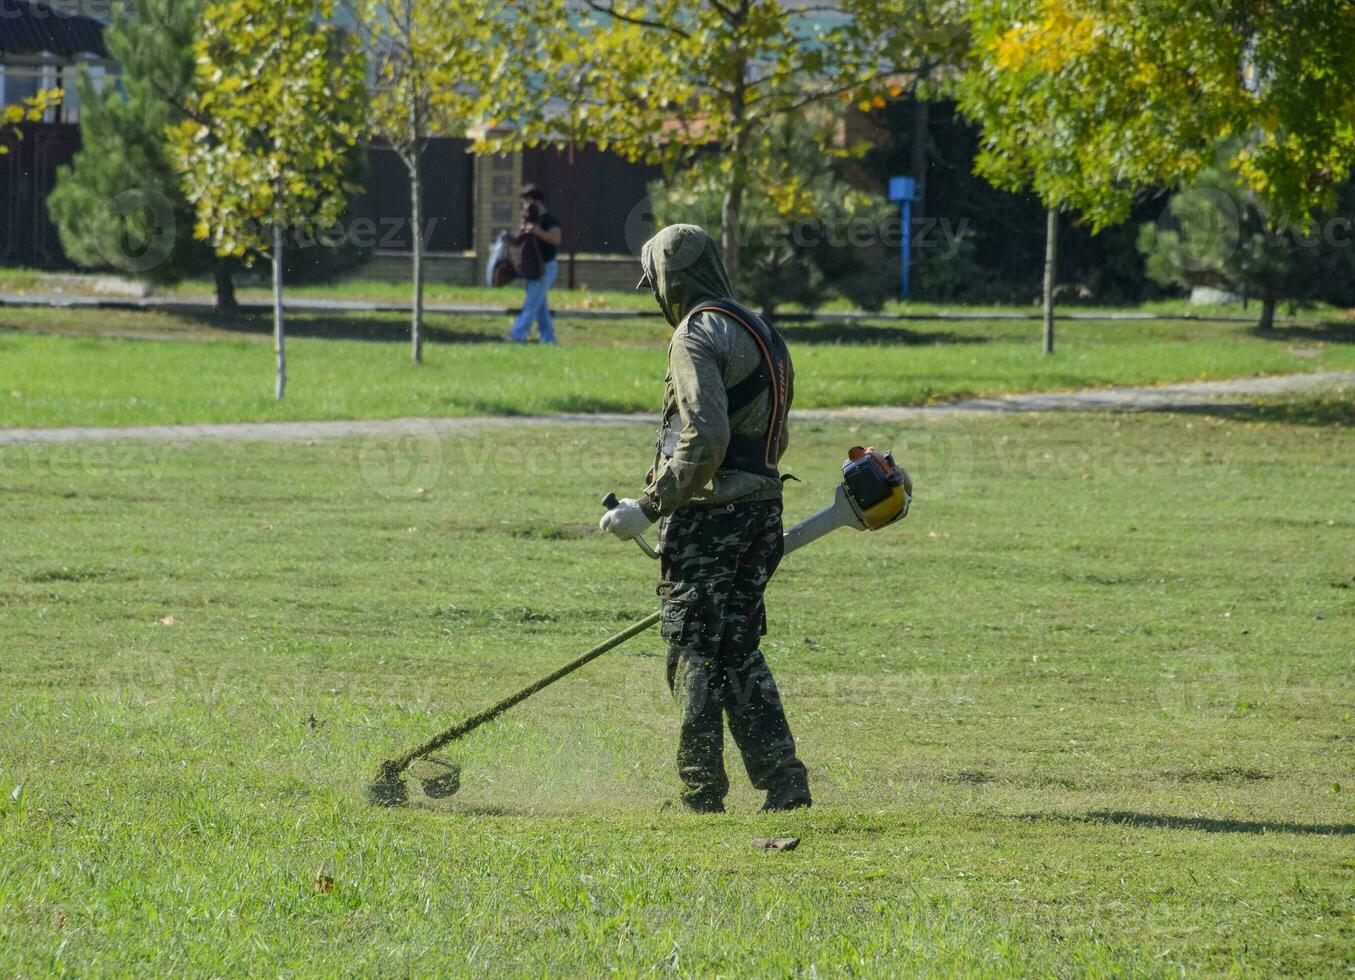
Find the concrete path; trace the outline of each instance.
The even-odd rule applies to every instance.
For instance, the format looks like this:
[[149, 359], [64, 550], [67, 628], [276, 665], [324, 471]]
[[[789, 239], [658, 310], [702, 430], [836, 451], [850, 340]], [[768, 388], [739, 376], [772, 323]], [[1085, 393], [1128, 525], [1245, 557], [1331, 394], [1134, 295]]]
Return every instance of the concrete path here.
[[[0, 292], [0, 306], [132, 310], [199, 313], [214, 311], [214, 300], [208, 297], [108, 296], [78, 293]], [[911, 312], [818, 311], [811, 313], [782, 312], [776, 322], [853, 323], [864, 322], [1038, 320], [1043, 316], [1039, 311], [932, 310]], [[1072, 321], [1135, 322], [1154, 320], [1255, 323], [1257, 316], [1133, 311], [1090, 312], [1071, 309], [1058, 312], [1058, 319]], [[401, 302], [308, 298], [288, 298], [285, 305], [290, 312], [323, 313], [410, 313], [410, 305]], [[563, 307], [551, 309], [555, 318], [600, 320], [660, 317], [658, 308], [639, 310], [577, 309]], [[427, 304], [424, 309], [430, 313], [469, 316], [513, 317], [521, 310], [518, 305]], [[271, 303], [241, 300], [238, 310], [251, 313], [272, 313]], [[1276, 316], [1276, 322], [1298, 322], [1294, 317]], [[516, 297], [521, 294], [505, 288], [505, 297]]]
[[[1061, 393], [1032, 393], [928, 405], [794, 411], [795, 420], [837, 421], [918, 422], [940, 417], [1043, 412], [1114, 411], [1126, 412], [1242, 405], [1257, 397], [1297, 395], [1355, 387], [1355, 370], [1174, 384], [1151, 387], [1117, 387]], [[270, 442], [299, 442], [352, 437], [394, 437], [407, 433], [469, 433], [498, 428], [519, 428], [525, 426], [658, 424], [656, 415], [607, 413], [522, 416], [292, 422], [277, 422], [94, 428], [0, 429], [0, 444], [53, 444], [129, 440], [168, 442], [223, 440]]]

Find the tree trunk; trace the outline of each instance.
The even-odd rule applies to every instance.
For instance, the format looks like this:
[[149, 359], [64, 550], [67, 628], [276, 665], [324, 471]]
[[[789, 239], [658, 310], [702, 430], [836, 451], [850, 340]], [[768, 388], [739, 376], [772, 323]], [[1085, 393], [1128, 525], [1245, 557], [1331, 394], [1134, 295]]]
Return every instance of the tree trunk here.
[[[747, 77], [748, 57], [746, 51], [740, 50], [734, 57], [730, 114], [735, 125], [734, 134], [728, 153], [732, 168], [722, 203], [721, 218], [721, 250], [728, 275], [732, 283], [736, 279], [739, 265], [739, 225], [745, 181], [743, 152], [745, 141], [744, 120], [747, 101]], [[740, 0], [738, 17], [735, 26], [741, 27], [749, 11], [749, 0]]]
[[283, 297], [283, 230], [280, 224], [275, 224], [273, 230], [272, 271], [273, 275], [274, 335], [276, 362], [275, 398], [280, 401], [284, 398], [286, 383], [286, 366]]
[[1050, 356], [1054, 350], [1055, 335], [1054, 330], [1054, 292], [1056, 272], [1059, 214], [1057, 209], [1051, 208], [1047, 211], [1046, 244], [1043, 281], [1043, 326], [1042, 353]]
[[412, 240], [412, 277], [411, 356], [414, 364], [422, 363], [424, 303], [424, 207], [422, 181], [421, 152], [416, 148], [410, 160], [409, 171], [411, 194]]
[[214, 266], [215, 292], [215, 305], [217, 310], [224, 312], [234, 311], [238, 306], [230, 261], [218, 259]]
[[1262, 310], [1258, 326], [1261, 331], [1272, 331], [1274, 327], [1275, 314], [1279, 296], [1274, 291], [1269, 291], [1264, 294]]
[[913, 218], [920, 221], [925, 215], [926, 193], [926, 181], [930, 157], [930, 101], [915, 96], [912, 137], [910, 151], [910, 166], [915, 183], [915, 194], [913, 204]]
[[741, 177], [734, 177], [726, 190], [722, 204], [721, 221], [721, 249], [727, 273], [732, 281], [737, 276], [739, 261], [739, 224], [743, 193], [743, 183]]

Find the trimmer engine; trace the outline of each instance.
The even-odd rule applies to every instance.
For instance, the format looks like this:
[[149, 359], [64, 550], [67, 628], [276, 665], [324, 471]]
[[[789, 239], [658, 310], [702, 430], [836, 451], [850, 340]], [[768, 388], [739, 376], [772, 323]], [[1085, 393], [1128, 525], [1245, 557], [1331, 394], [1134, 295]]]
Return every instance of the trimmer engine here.
[[911, 502], [913, 486], [907, 472], [897, 465], [891, 452], [882, 453], [873, 447], [854, 446], [848, 451], [848, 459], [843, 466], [844, 487], [847, 499], [864, 529], [876, 530], [898, 521], [907, 515]]

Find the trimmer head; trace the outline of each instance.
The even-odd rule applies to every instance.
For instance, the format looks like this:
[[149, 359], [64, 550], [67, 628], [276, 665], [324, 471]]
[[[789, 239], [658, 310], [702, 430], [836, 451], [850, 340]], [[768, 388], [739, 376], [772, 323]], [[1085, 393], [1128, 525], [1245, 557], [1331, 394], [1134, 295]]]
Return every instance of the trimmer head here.
[[387, 763], [379, 769], [376, 779], [367, 786], [368, 801], [378, 806], [395, 807], [405, 804], [408, 800], [408, 791], [399, 769]]
[[[420, 789], [427, 798], [441, 800], [453, 796], [460, 788], [461, 768], [444, 757], [426, 757], [415, 761], [410, 768], [411, 774], [419, 781]], [[378, 770], [377, 777], [367, 788], [368, 799], [372, 804], [388, 807], [402, 806], [409, 801], [409, 789], [399, 769], [394, 764], [387, 762]]]
[[436, 756], [429, 756], [415, 762], [411, 768], [412, 774], [419, 779], [423, 794], [432, 799], [443, 799], [451, 797], [460, 789], [461, 768], [444, 757]]

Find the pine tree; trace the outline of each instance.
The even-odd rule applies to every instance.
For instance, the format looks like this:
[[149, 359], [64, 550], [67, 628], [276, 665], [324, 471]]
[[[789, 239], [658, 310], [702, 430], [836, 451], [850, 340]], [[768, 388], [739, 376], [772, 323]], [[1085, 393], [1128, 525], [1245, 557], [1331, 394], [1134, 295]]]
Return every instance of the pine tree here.
[[168, 130], [185, 120], [195, 69], [193, 45], [203, 0], [132, 0], [116, 12], [104, 36], [111, 55], [121, 66], [120, 84], [109, 83], [98, 93], [86, 72], [80, 78], [82, 147], [69, 166], [62, 167], [48, 203], [67, 255], [80, 265], [93, 268], [109, 267], [156, 283], [170, 283], [209, 272], [215, 275], [217, 308], [235, 306], [231, 269], [235, 260], [218, 258], [209, 243], [194, 238], [195, 212], [182, 191], [180, 175], [171, 163]]

